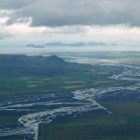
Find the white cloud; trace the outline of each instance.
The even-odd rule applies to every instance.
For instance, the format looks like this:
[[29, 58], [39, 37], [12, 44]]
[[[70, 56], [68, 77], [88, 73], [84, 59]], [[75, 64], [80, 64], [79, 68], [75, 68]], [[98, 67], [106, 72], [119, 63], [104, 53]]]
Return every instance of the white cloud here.
[[115, 36], [126, 35], [132, 35], [132, 34], [136, 35], [140, 35], [140, 28], [138, 27], [133, 27], [129, 28], [129, 26], [121, 25], [118, 25], [114, 26], [87, 26], [85, 27], [87, 32], [86, 33], [87, 36], [98, 35], [111, 35]]
[[[16, 0], [1, 0], [0, 5], [0, 39], [13, 37], [15, 41], [17, 37], [24, 38], [29, 38], [33, 41], [27, 43], [34, 43], [34, 41], [42, 45], [41, 41], [65, 41], [106, 41], [116, 43], [124, 39], [133, 40], [131, 45], [140, 43], [139, 39], [140, 37], [140, 20], [139, 16], [140, 10], [140, 0], [75, 0]], [[128, 40], [126, 44], [130, 43]]]

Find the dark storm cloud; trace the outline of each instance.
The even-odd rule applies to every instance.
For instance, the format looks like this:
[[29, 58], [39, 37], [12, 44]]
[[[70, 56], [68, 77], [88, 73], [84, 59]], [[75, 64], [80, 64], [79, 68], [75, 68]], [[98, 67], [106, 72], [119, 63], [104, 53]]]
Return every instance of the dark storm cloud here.
[[[11, 24], [16, 21], [17, 21], [17, 18], [25, 18], [30, 17], [32, 18], [32, 22], [31, 26], [52, 26], [56, 27], [59, 26], [80, 25], [104, 25], [123, 24], [127, 24], [133, 26], [140, 26], [140, 15], [139, 17], [140, 9], [140, 1], [138, 0], [35, 0], [34, 3], [21, 9], [16, 12], [15, 17], [14, 17], [9, 20], [9, 24]], [[19, 0], [21, 3], [23, 2]]]
[[9, 9], [7, 10], [12, 9], [19, 9], [28, 5], [32, 3], [34, 1], [32, 0], [0, 0], [0, 9]]

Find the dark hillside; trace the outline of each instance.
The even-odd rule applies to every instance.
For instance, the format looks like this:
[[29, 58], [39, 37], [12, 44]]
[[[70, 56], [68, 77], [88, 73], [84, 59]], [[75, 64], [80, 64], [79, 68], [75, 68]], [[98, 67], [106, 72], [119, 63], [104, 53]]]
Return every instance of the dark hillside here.
[[70, 63], [66, 62], [62, 59], [57, 56], [54, 55], [46, 57], [40, 56], [34, 56], [16, 55], [0, 55], [0, 76], [3, 77], [3, 76], [8, 77], [6, 76], [11, 77], [28, 76], [43, 76], [48, 75], [46, 76], [51, 76], [59, 74], [63, 74], [71, 72], [82, 71], [87, 71], [92, 67], [89, 65], [85, 65], [74, 63]]

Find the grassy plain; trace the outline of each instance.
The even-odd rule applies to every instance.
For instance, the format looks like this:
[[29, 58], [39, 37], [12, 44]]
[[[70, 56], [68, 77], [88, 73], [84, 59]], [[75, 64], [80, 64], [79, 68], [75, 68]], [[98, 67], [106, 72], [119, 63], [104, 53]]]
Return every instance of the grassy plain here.
[[[113, 82], [114, 81], [108, 78], [109, 73], [105, 72], [105, 74], [102, 70], [96, 69], [95, 69], [87, 72], [74, 72], [66, 74], [57, 75], [53, 76], [42, 76], [20, 77], [10, 78], [4, 77], [6, 78], [0, 78], [0, 95], [8, 95], [15, 94], [15, 93], [20, 95], [28, 93], [31, 94], [49, 93], [52, 92], [66, 92], [71, 91], [82, 88], [85, 88], [97, 86], [102, 86], [102, 84], [111, 85]], [[20, 114], [0, 114], [0, 127], [11, 126], [13, 126], [17, 124], [18, 123], [18, 119]], [[18, 135], [14, 136], [0, 137], [0, 140], [9, 140], [7, 139], [14, 140], [23, 140], [23, 136], [16, 136]]]
[[70, 122], [60, 123], [44, 124], [40, 125], [39, 134], [39, 140], [59, 140], [57, 139], [66, 140], [116, 140], [139, 140], [140, 138], [140, 102], [136, 101], [131, 101], [123, 102], [117, 101], [119, 102], [111, 102], [107, 101], [109, 102], [102, 102], [102, 106], [103, 105], [111, 111], [111, 114], [103, 114], [92, 116], [94, 117], [78, 119]]
[[[123, 101], [125, 102], [117, 101], [115, 102], [107, 101], [105, 102], [100, 102], [102, 105], [112, 112], [111, 114], [107, 114], [93, 115], [93, 117], [77, 119], [69, 122], [61, 123], [41, 124], [39, 131], [39, 140], [140, 140], [140, 102], [136, 101]], [[79, 71], [73, 72], [76, 70], [67, 73], [48, 76], [42, 75], [44, 76], [25, 76], [23, 75], [19, 77], [0, 77], [0, 94], [13, 94], [17, 93], [20, 95], [28, 93], [35, 94], [54, 92], [64, 92], [71, 91], [82, 88], [99, 87], [105, 87], [118, 86], [122, 84], [120, 81], [116, 81], [108, 78], [113, 71], [117, 72], [116, 71], [117, 67], [110, 66], [112, 67], [94, 67], [89, 71]], [[109, 56], [107, 52], [106, 54], [102, 55], [96, 54], [98, 55], [94, 57], [99, 57], [102, 59], [109, 58], [118, 61], [127, 62], [133, 64], [139, 64], [139, 55], [130, 57], [130, 54], [112, 53], [111, 52]], [[16, 125], [19, 116], [13, 115], [6, 114], [8, 115], [0, 115], [0, 127], [7, 126]], [[10, 136], [5, 138], [0, 137], [0, 140], [24, 140], [23, 136]], [[91, 58], [94, 56], [91, 52]]]
[[[114, 69], [106, 68], [95, 67], [89, 71], [85, 72], [86, 71], [77, 72], [73, 72], [65, 74], [58, 75], [52, 76], [34, 76], [11, 78], [7, 78], [0, 80], [0, 94], [14, 94], [16, 93], [20, 95], [28, 93], [32, 94], [36, 94], [54, 92], [65, 92], [72, 91], [78, 89], [94, 87], [111, 86], [116, 86], [121, 83], [114, 80], [107, 78], [110, 76], [110, 72], [114, 71]], [[14, 115], [4, 114], [6, 115], [0, 115], [0, 127], [7, 126], [16, 125], [20, 114]], [[81, 135], [78, 131], [82, 132], [84, 136], [84, 134], [82, 131], [84, 128], [81, 131], [81, 125], [83, 124], [83, 126], [87, 128], [85, 129], [91, 128], [92, 124], [91, 126], [90, 124], [98, 123], [100, 121], [94, 121], [94, 123], [91, 123], [94, 119], [91, 120], [91, 118], [85, 119], [85, 118], [81, 121], [85, 123], [84, 124], [80, 122], [79, 120], [71, 124], [77, 129], [76, 130], [72, 128], [77, 134], [75, 135]], [[48, 126], [45, 125], [41, 126], [40, 130], [42, 131], [41, 134], [40, 140], [47, 140], [46, 135], [42, 135]], [[67, 127], [67, 123], [63, 125], [68, 128], [66, 129], [69, 133], [71, 129]], [[102, 116], [102, 122], [104, 119], [104, 117], [110, 118], [111, 117], [112, 119], [112, 116]], [[23, 137], [21, 135], [20, 139], [19, 136], [15, 136], [16, 139], [18, 137], [19, 140]], [[54, 131], [53, 130], [53, 134], [58, 132]], [[48, 134], [51, 136], [52, 131]], [[100, 130], [99, 128], [98, 127], [95, 129]], [[105, 125], [106, 121], [102, 124]], [[72, 137], [71, 140], [75, 140]], [[76, 133], [72, 133], [75, 138], [74, 134]], [[57, 125], [60, 127], [62, 125]], [[58, 135], [56, 133], [56, 138], [57, 136]], [[71, 125], [69, 123], [68, 126]], [[44, 129], [42, 130], [42, 126]], [[76, 124], [80, 123], [79, 124], [79, 125]]]
[[22, 135], [12, 135], [10, 136], [0, 137], [0, 140], [24, 140], [24, 136]]
[[17, 124], [18, 121], [17, 121], [19, 117], [20, 116], [12, 115], [0, 115], [0, 127], [8, 126]]
[[84, 72], [64, 74], [53, 76], [39, 76], [25, 77], [11, 78], [0, 80], [0, 94], [10, 93], [10, 94], [14, 93], [27, 92], [34, 92], [43, 91], [50, 92], [69, 91], [81, 88], [85, 88], [104, 85], [110, 85], [114, 81], [108, 78], [109, 74], [108, 72], [104, 73], [100, 70], [95, 69], [97, 70], [92, 70], [86, 73]]
[[[6, 94], [15, 94], [15, 93], [20, 95], [28, 93], [33, 94], [47, 93], [54, 92], [63, 92], [72, 91], [78, 89], [94, 87], [115, 86], [116, 86], [122, 83], [119, 82], [108, 78], [110, 74], [114, 69], [107, 68], [103, 69], [97, 67], [92, 70], [87, 72], [73, 72], [65, 74], [58, 75], [52, 76], [32, 76], [12, 78], [6, 78], [1, 80], [0, 83], [0, 93], [1, 95]], [[92, 138], [92, 136], [90, 136], [86, 138], [86, 132], [88, 133], [92, 132], [99, 133], [100, 129], [106, 130], [106, 126], [109, 130], [110, 127], [108, 125], [113, 122], [106, 122], [104, 121], [112, 119], [112, 121], [115, 122], [113, 117], [111, 116], [113, 115], [102, 116], [101, 114], [100, 118], [98, 115], [96, 118], [84, 118], [81, 120], [77, 120], [74, 122], [63, 124], [58, 124], [54, 125], [50, 124], [49, 127], [45, 125], [41, 125], [39, 131], [40, 129], [40, 135], [39, 140], [53, 140], [54, 138], [48, 138], [55, 136], [55, 138], [59, 137], [60, 137], [61, 140], [65, 139], [74, 140], [81, 140], [85, 139], [90, 140], [90, 137]], [[14, 115], [4, 114], [6, 115], [0, 115], [0, 127], [7, 126], [16, 125], [20, 116]], [[13, 136], [13, 139], [22, 140], [24, 136], [18, 137], [20, 136]], [[12, 139], [11, 135], [8, 137], [4, 137], [4, 140], [8, 139], [8, 138]], [[67, 135], [66, 134], [63, 138], [63, 133], [59, 133], [64, 131]], [[97, 124], [96, 128], [93, 124]], [[59, 132], [57, 128], [54, 127], [58, 127], [60, 131]], [[53, 132], [55, 135], [51, 136]], [[100, 122], [101, 126], [98, 126]], [[50, 130], [52, 131], [48, 131], [48, 127]], [[70, 138], [65, 138], [68, 136]], [[46, 134], [46, 130], [47, 128], [47, 132]], [[107, 117], [107, 119], [104, 118]], [[83, 139], [81, 137], [82, 135]], [[118, 122], [117, 120], [116, 123]], [[101, 127], [104, 126], [103, 128]]]

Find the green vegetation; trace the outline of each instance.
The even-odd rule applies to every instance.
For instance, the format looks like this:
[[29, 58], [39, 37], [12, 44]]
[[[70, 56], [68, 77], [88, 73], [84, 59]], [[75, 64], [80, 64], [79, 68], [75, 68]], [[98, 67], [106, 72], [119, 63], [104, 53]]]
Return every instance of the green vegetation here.
[[33, 56], [15, 55], [0, 55], [0, 79], [20, 77], [24, 77], [49, 76], [53, 76], [70, 73], [83, 72], [90, 71], [88, 70], [92, 68], [92, 66], [90, 65], [85, 64], [85, 65], [74, 63], [70, 63], [66, 62], [62, 59], [54, 55], [52, 56], [47, 57], [39, 56]]
[[138, 101], [113, 101], [111, 102], [100, 102], [100, 104], [101, 104], [110, 110], [111, 110], [111, 111], [115, 116], [122, 117], [122, 116], [125, 117], [130, 117], [131, 115], [134, 116], [140, 115], [140, 102]]
[[[63, 92], [72, 91], [78, 89], [94, 87], [109, 87], [118, 86], [122, 85], [123, 81], [118, 81], [107, 78], [115, 72], [121, 71], [120, 67], [110, 66], [93, 66], [84, 64], [70, 63], [66, 62], [60, 58], [56, 56], [47, 57], [37, 56], [32, 56], [28, 57], [23, 55], [0, 55], [0, 95], [5, 94], [13, 94], [18, 93], [21, 95], [27, 93], [36, 94], [54, 92]], [[109, 110], [112, 114], [89, 115], [93, 117], [75, 119], [68, 122], [55, 123], [45, 124], [40, 124], [39, 135], [39, 140], [98, 140], [140, 140], [140, 102], [132, 100], [134, 101], [105, 101], [100, 103]], [[128, 63], [133, 63], [132, 62], [139, 63], [139, 55], [136, 56], [132, 55], [130, 59], [129, 56], [130, 54], [113, 53], [108, 54], [107, 52], [103, 55], [96, 54], [95, 57], [101, 57], [98, 59], [111, 59], [124, 62], [130, 60]], [[13, 126], [17, 124], [18, 118], [23, 114], [0, 114], [0, 127], [9, 126]], [[23, 136], [14, 136], [0, 137], [0, 140], [24, 140]], [[93, 58], [92, 54], [88, 56]]]
[[115, 102], [111, 102], [107, 101], [109, 102], [103, 102], [101, 103], [113, 113], [109, 114], [95, 115], [93, 117], [87, 118], [83, 118], [71, 121], [72, 122], [56, 123], [46, 124], [42, 124], [40, 125], [39, 134], [39, 140], [59, 140], [57, 139], [66, 140], [64, 139], [71, 140], [139, 140], [140, 138], [140, 103], [136, 101], [129, 101], [119, 102], [121, 101]]
[[78, 73], [76, 72], [71, 72], [67, 74], [63, 74], [54, 76], [32, 76], [12, 78], [6, 78], [2, 80], [0, 80], [0, 94], [5, 93], [10, 93], [31, 92], [36, 92], [40, 91], [51, 92], [60, 92], [58, 91], [64, 92], [82, 88], [86, 88], [98, 86], [103, 86], [101, 85], [107, 86], [115, 84], [117, 84], [117, 81], [114, 81], [108, 78], [109, 74], [107, 73], [102, 73], [102, 71], [98, 69], [96, 71], [96, 68], [93, 72], [93, 70], [89, 70], [88, 72], [84, 72], [82, 71]]
[[16, 125], [18, 121], [19, 116], [13, 115], [0, 115], [0, 127], [8, 126], [12, 125]]
[[40, 91], [43, 92], [60, 92], [71, 91], [77, 89], [95, 87], [119, 85], [122, 83], [108, 78], [114, 71], [120, 71], [119, 68], [115, 67], [97, 66], [93, 66], [85, 64], [79, 64], [70, 62], [66, 62], [62, 59], [56, 56], [42, 57], [44, 56], [34, 56], [14, 55], [0, 55], [0, 94], [11, 93], [9, 94], [15, 93], [36, 92], [36, 93]]
[[[58, 62], [56, 63], [61, 63], [65, 68], [70, 69], [66, 72], [63, 71], [66, 71], [62, 69], [62, 73], [53, 73], [53, 75], [52, 76], [52, 72], [47, 74], [39, 75], [38, 74], [28, 75], [28, 71], [24, 71], [24, 73], [21, 73], [23, 72], [17, 69], [21, 67], [20, 66], [21, 64], [24, 70], [28, 67], [29, 69], [30, 65], [26, 61], [31, 61], [31, 66], [36, 64], [38, 62], [33, 62], [33, 60], [40, 61], [42, 61], [42, 65], [47, 65], [47, 63], [45, 64], [44, 59], [48, 62], [47, 58], [41, 57], [36, 57], [33, 59], [32, 57], [20, 56], [13, 56], [8, 55], [8, 57], [4, 55], [1, 55], [0, 58], [1, 58], [0, 63], [1, 63], [0, 72], [7, 67], [9, 67], [13, 68], [13, 70], [17, 72], [17, 73], [9, 71], [6, 73], [0, 74], [0, 95], [7, 94], [14, 94], [18, 92], [19, 96], [26, 93], [36, 94], [54, 92], [64, 92], [85, 88], [96, 87], [105, 85], [108, 86], [115, 84], [117, 84], [117, 81], [114, 81], [108, 78], [109, 74], [108, 70], [101, 70], [101, 69], [97, 67], [93, 67], [89, 65], [84, 65], [73, 63], [67, 63], [59, 58], [55, 56], [49, 57], [49, 65]], [[0, 127], [7, 126], [9, 126], [17, 124], [17, 121], [19, 117], [19, 114], [15, 115], [11, 114], [6, 114], [4, 115], [0, 115]], [[52, 70], [55, 67], [48, 66], [42, 71], [44, 71], [48, 70], [48, 67]], [[16, 61], [19, 61], [16, 63], [12, 63]], [[16, 66], [11, 66], [12, 64]], [[75, 68], [70, 68], [72, 66]], [[8, 77], [8, 72], [9, 74], [10, 76]], [[25, 67], [26, 62], [27, 64]], [[33, 68], [32, 71], [34, 71]], [[42, 66], [37, 66], [40, 67]]]
[[10, 135], [12, 136], [8, 136], [0, 137], [0, 140], [24, 140], [24, 136], [22, 135]]
[[29, 92], [35, 92], [42, 91], [49, 92], [70, 91], [78, 88], [86, 88], [96, 86], [108, 85], [112, 83], [112, 80], [108, 78], [110, 71], [111, 70], [107, 71], [107, 69], [101, 69], [98, 67], [94, 67], [90, 65], [83, 64], [71, 63], [66, 62], [62, 59], [56, 56], [45, 57], [39, 56], [34, 56], [14, 55], [0, 55], [0, 94], [10, 93]]

